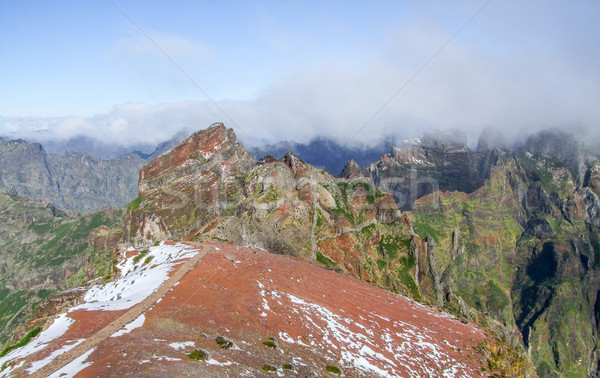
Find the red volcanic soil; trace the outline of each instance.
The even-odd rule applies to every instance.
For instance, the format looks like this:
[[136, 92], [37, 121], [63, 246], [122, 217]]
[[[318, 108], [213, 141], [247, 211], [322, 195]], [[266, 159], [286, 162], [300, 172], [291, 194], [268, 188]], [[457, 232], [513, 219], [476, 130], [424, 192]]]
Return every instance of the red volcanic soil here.
[[227, 140], [228, 136], [228, 131], [223, 124], [219, 124], [193, 134], [186, 140], [168, 152], [154, 159], [142, 168], [139, 175], [141, 180], [155, 177], [177, 167], [184, 165], [187, 160], [196, 158], [194, 154], [198, 152], [203, 156], [207, 157], [219, 152], [222, 148], [227, 149], [222, 146]]
[[[214, 248], [177, 284], [146, 312], [143, 325], [119, 337], [110, 337], [102, 341], [85, 361], [92, 364], [81, 370], [77, 376], [115, 376], [127, 375], [160, 376], [269, 376], [276, 373], [264, 371], [269, 366], [279, 374], [306, 376], [326, 376], [336, 369], [346, 376], [480, 376], [483, 358], [477, 349], [489, 336], [472, 323], [464, 324], [449, 315], [344, 275], [299, 260], [254, 249], [215, 243]], [[65, 336], [71, 339], [85, 338], [115, 317], [102, 318], [98, 313], [79, 311], [68, 315], [76, 320]], [[191, 360], [187, 354], [197, 349], [208, 355], [205, 361]], [[229, 348], [222, 348], [216, 340], [221, 338], [232, 343]]]

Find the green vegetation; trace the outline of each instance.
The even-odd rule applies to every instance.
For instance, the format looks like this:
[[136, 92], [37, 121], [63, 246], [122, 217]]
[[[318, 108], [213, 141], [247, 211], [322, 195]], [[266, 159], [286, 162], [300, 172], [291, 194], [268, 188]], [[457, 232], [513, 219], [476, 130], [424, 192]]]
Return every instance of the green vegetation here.
[[276, 349], [278, 345], [277, 344], [277, 340], [273, 337], [269, 337], [267, 340], [263, 341], [263, 345], [264, 345], [270, 348]]
[[386, 234], [382, 236], [380, 245], [382, 246], [384, 250], [386, 255], [390, 261], [395, 260], [401, 250], [408, 250], [410, 247], [410, 239], [404, 238], [399, 235]]
[[398, 264], [394, 265], [394, 272], [396, 276], [399, 281], [408, 291], [412, 297], [418, 300], [421, 300], [421, 296], [419, 290], [413, 277], [411, 273], [411, 269], [413, 269], [415, 265], [414, 259], [412, 255], [402, 255], [398, 260]]
[[193, 351], [188, 355], [189, 359], [196, 360], [204, 361], [208, 359], [208, 353], [204, 351], [199, 349], [196, 349]]
[[366, 194], [367, 203], [371, 205], [375, 203], [376, 199], [378, 199], [384, 196], [384, 194], [377, 188], [375, 188], [369, 184], [365, 182], [360, 182], [355, 184], [354, 185], [354, 190], [356, 190], [359, 186], [363, 188], [365, 190]]
[[143, 199], [141, 196], [138, 196], [137, 198], [130, 202], [127, 206], [127, 210], [130, 212], [139, 209]]
[[370, 239], [373, 235], [376, 229], [376, 224], [371, 224], [371, 225], [364, 227], [361, 231], [361, 233], [366, 242], [370, 241]]
[[29, 341], [35, 337], [41, 332], [42, 328], [40, 327], [36, 327], [30, 331], [16, 343], [5, 348], [0, 352], [0, 357], [4, 357], [5, 356], [11, 351], [26, 345]]
[[499, 313], [510, 305], [510, 299], [501, 288], [495, 280], [490, 280], [488, 284], [489, 288], [487, 295], [487, 309], [491, 312], [495, 313]]
[[318, 207], [317, 209], [317, 218], [316, 227], [320, 228], [321, 227], [323, 226], [324, 222], [324, 217], [320, 209]]
[[220, 347], [224, 349], [229, 349], [234, 346], [234, 343], [232, 341], [225, 338], [221, 336], [217, 336], [215, 339], [215, 340]]
[[412, 225], [415, 231], [423, 240], [429, 236], [434, 239], [437, 244], [440, 240], [437, 232], [426, 220], [422, 219], [424, 217], [418, 217], [416, 222]]
[[486, 365], [481, 372], [493, 377], [520, 377], [525, 376], [529, 365], [526, 359], [516, 349], [506, 344], [506, 342], [496, 338], [493, 342], [486, 340], [474, 348], [486, 357]]
[[327, 185], [323, 185], [332, 195], [336, 204], [336, 208], [330, 210], [338, 216], [342, 216], [348, 219], [352, 225], [356, 225], [362, 221], [364, 216], [360, 213], [355, 215], [353, 206], [351, 202], [352, 196], [350, 184], [343, 182], [337, 182], [337, 186]]
[[294, 365], [287, 363], [289, 364], [284, 364], [283, 367], [284, 370], [294, 371], [295, 369]]
[[333, 365], [327, 365], [326, 367], [326, 371], [330, 373], [337, 374], [335, 375], [340, 375], [342, 374], [342, 370], [338, 367]]
[[267, 189], [267, 193], [262, 197], [263, 200], [267, 202], [273, 202], [283, 197], [284, 193], [279, 189], [272, 185]]
[[147, 255], [149, 251], [147, 250], [142, 250], [132, 260], [134, 264], [136, 264], [143, 258]]
[[324, 255], [319, 252], [316, 252], [316, 260], [324, 265], [328, 267], [332, 267], [337, 265], [337, 263], [328, 257]]
[[156, 321], [158, 328], [169, 329], [178, 329], [183, 328], [186, 326], [182, 323], [181, 323], [169, 318], [161, 318]]
[[276, 372], [278, 371], [277, 367], [271, 365], [265, 364], [262, 368], [263, 371], [268, 372]]
[[147, 256], [146, 259], [145, 259], [143, 264], [147, 264], [151, 262], [153, 258], [152, 254], [151, 256]]

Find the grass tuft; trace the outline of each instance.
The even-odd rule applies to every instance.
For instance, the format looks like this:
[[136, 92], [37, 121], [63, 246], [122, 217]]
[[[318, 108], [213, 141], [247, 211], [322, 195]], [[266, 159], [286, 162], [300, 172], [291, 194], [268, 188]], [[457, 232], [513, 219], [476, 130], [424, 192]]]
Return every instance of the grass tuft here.
[[0, 352], [0, 357], [3, 357], [11, 351], [26, 345], [29, 341], [35, 337], [41, 332], [42, 328], [40, 327], [36, 327], [30, 331], [22, 338], [16, 343], [5, 348]]
[[197, 349], [193, 351], [187, 356], [191, 359], [194, 360], [204, 361], [208, 359], [208, 353], [202, 350], [198, 349]]
[[277, 367], [271, 365], [265, 364], [262, 368], [263, 371], [268, 372], [277, 372]]
[[341, 369], [339, 367], [332, 365], [327, 365], [326, 367], [326, 371], [337, 375], [341, 375], [342, 373]]

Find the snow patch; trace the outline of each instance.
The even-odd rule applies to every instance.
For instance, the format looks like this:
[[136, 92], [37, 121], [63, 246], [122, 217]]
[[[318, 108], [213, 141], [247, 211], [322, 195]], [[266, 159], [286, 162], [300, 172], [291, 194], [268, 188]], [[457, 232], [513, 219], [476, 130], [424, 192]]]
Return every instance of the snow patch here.
[[[160, 287], [168, 279], [169, 274], [180, 260], [193, 257], [199, 252], [193, 247], [178, 243], [174, 245], [161, 245], [149, 248], [146, 257], [135, 262], [135, 257], [127, 258], [116, 266], [121, 272], [121, 276], [118, 280], [102, 285], [93, 286], [86, 294], [84, 298], [84, 303], [69, 310], [74, 311], [82, 309], [90, 311], [98, 310], [111, 311], [127, 309], [139, 303]], [[144, 260], [152, 256], [151, 264], [144, 264]]]
[[[74, 322], [74, 320], [68, 317], [66, 313], [61, 313], [54, 321], [51, 326], [42, 332], [33, 340], [26, 345], [12, 351], [0, 359], [0, 366], [2, 366], [6, 363], [15, 359], [25, 357], [35, 353], [47, 347], [49, 343], [65, 334], [69, 328]], [[6, 370], [0, 374], [0, 376], [4, 376], [10, 372]]]
[[224, 362], [220, 362], [212, 358], [207, 361], [206, 360], [206, 364], [216, 366], [229, 366], [233, 364], [233, 362], [229, 361]]
[[85, 362], [89, 357], [96, 349], [96, 346], [75, 359], [71, 362], [65, 366], [55, 372], [49, 376], [49, 378], [68, 377], [73, 377], [87, 367], [93, 364], [93, 362]]
[[170, 347], [176, 350], [178, 350], [185, 349], [189, 347], [193, 348], [196, 346], [194, 341], [185, 341], [183, 342], [174, 342], [169, 344]]
[[142, 314], [141, 315], [131, 322], [126, 325], [121, 329], [110, 336], [111, 337], [119, 337], [121, 336], [129, 333], [133, 330], [137, 328], [142, 327], [145, 321], [145, 316], [146, 315]]
[[52, 352], [50, 355], [43, 359], [38, 361], [32, 362], [30, 368], [26, 369], [29, 374], [31, 374], [37, 371], [50, 363], [57, 357], [63, 354], [72, 349], [78, 345], [85, 340], [84, 338], [73, 341], [71, 341], [59, 349]]

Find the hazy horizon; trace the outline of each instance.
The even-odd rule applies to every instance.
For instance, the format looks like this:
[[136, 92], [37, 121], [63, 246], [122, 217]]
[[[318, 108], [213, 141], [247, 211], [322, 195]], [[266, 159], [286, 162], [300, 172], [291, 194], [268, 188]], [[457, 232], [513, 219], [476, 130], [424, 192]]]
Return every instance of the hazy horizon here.
[[509, 139], [549, 128], [559, 128], [592, 138], [598, 138], [600, 83], [600, 26], [596, 23], [600, 4], [591, 0], [569, 4], [557, 1], [501, 2], [491, 0], [448, 3], [337, 2], [317, 3], [226, 2], [217, 4], [177, 3], [165, 7], [161, 2], [124, 1], [93, 3], [4, 2], [0, 4], [0, 48], [8, 57], [0, 62], [0, 136], [41, 141], [64, 141], [81, 136], [124, 147], [157, 144], [171, 138], [177, 131], [202, 129], [219, 120], [234, 129], [247, 148], [285, 140], [305, 142], [316, 136], [333, 138], [339, 142], [371, 144], [384, 137], [413, 138], [431, 129], [459, 129], [467, 135], [470, 146], [476, 144], [479, 134], [486, 128], [500, 129]]

